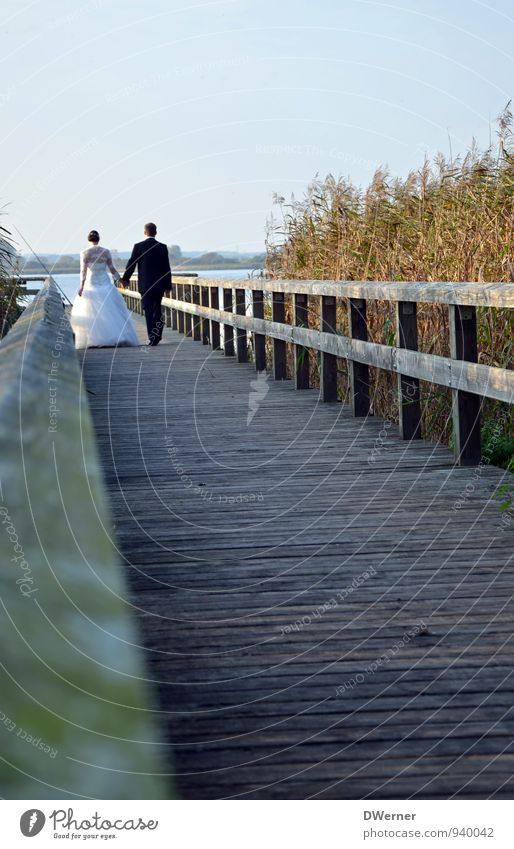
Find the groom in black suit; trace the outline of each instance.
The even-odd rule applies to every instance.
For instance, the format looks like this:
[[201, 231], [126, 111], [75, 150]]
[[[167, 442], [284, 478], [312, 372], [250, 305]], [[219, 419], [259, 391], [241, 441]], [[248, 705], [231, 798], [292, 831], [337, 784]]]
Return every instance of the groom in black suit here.
[[145, 316], [150, 345], [154, 346], [161, 342], [163, 325], [161, 302], [163, 295], [171, 290], [171, 271], [167, 245], [156, 241], [157, 228], [154, 223], [147, 223], [144, 228], [145, 240], [135, 244], [132, 253], [120, 282], [126, 287], [137, 266], [138, 278], [138, 290], [142, 297], [142, 304]]

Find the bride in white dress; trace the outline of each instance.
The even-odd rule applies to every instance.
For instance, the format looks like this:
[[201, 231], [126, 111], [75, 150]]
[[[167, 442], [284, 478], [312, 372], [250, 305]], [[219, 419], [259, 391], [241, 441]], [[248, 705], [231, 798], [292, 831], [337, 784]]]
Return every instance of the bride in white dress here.
[[110, 251], [99, 245], [99, 233], [93, 229], [88, 236], [90, 246], [80, 253], [80, 287], [71, 311], [71, 325], [75, 335], [75, 348], [129, 346], [137, 346], [141, 344], [138, 340], [133, 320], [122, 296], [117, 290], [108, 272], [108, 268], [116, 282], [121, 278], [113, 263]]

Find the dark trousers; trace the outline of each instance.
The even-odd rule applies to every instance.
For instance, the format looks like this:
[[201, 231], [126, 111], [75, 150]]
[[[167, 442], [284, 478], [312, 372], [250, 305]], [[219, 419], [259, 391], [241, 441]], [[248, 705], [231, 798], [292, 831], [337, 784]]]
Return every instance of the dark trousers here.
[[162, 291], [158, 293], [149, 292], [142, 294], [142, 305], [145, 316], [149, 340], [151, 344], [157, 344], [161, 341], [164, 322], [162, 316], [162, 311], [161, 302], [163, 295]]

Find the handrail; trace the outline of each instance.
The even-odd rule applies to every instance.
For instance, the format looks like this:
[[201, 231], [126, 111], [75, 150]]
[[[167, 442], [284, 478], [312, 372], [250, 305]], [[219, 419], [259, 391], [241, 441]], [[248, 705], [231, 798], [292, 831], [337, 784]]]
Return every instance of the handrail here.
[[[405, 440], [421, 438], [420, 379], [452, 389], [456, 463], [471, 466], [480, 460], [480, 409], [483, 397], [513, 404], [514, 400], [514, 370], [478, 364], [476, 307], [514, 308], [514, 285], [497, 283], [384, 283], [368, 281], [228, 280], [201, 278], [193, 284], [173, 283], [171, 298], [163, 298], [167, 324], [196, 339], [220, 348], [220, 324], [225, 328], [223, 347], [226, 355], [237, 355], [239, 361], [247, 360], [247, 332], [253, 333], [256, 370], [265, 370], [265, 338], [273, 338], [273, 372], [276, 380], [287, 377], [286, 343], [294, 347], [296, 389], [309, 388], [309, 349], [321, 352], [320, 380], [323, 401], [337, 401], [337, 358], [345, 358], [349, 364], [352, 410], [357, 417], [370, 414], [369, 367], [375, 367], [395, 373], [398, 379], [398, 402], [400, 433]], [[418, 352], [417, 302], [447, 305], [449, 309], [451, 357], [446, 357]], [[366, 312], [366, 300], [393, 301], [396, 311], [396, 343], [389, 346], [369, 341]], [[350, 336], [342, 335], [337, 328], [337, 299], [344, 300], [348, 312]], [[321, 324], [318, 329], [308, 327], [308, 297], [319, 299]], [[293, 325], [285, 322], [285, 295], [292, 295], [294, 303]], [[138, 293], [124, 293], [128, 301], [140, 312], [141, 305]], [[264, 293], [271, 295], [271, 320], [264, 318]], [[247, 315], [246, 292], [251, 292], [252, 316]], [[222, 309], [219, 302], [220, 288], [223, 292]]]
[[199, 285], [210, 288], [215, 287], [250, 290], [271, 293], [297, 294], [318, 296], [399, 302], [436, 303], [449, 305], [503, 307], [514, 308], [514, 284], [500, 283], [486, 283], [408, 282], [304, 280], [228, 279], [210, 279], [199, 277]]
[[111, 527], [92, 425], [68, 318], [55, 284], [49, 279], [0, 344], [0, 434], [3, 449], [0, 461], [0, 517], [2, 656], [0, 720], [3, 724], [0, 792], [3, 798], [162, 798], [167, 794], [158, 776], [157, 737], [151, 721], [151, 704], [143, 684], [143, 673], [132, 628], [121, 569], [111, 537]]

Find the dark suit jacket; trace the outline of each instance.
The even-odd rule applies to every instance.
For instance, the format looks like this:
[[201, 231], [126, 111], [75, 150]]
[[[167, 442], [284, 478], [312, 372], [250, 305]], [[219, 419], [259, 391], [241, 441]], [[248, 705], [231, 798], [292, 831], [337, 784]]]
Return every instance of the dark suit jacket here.
[[159, 242], [152, 236], [143, 241], [135, 244], [131, 255], [122, 278], [127, 284], [137, 267], [138, 277], [138, 290], [142, 295], [150, 292], [153, 294], [162, 296], [163, 292], [171, 288], [171, 271], [167, 246]]

